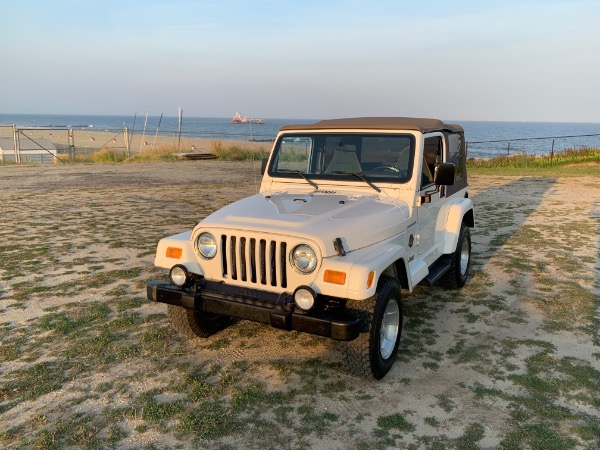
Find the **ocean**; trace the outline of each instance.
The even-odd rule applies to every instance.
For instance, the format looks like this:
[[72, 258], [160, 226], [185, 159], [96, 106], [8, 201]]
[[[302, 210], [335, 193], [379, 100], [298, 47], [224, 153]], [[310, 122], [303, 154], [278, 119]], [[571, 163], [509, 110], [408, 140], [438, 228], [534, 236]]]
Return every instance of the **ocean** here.
[[[464, 127], [468, 147], [469, 157], [478, 158], [499, 156], [509, 154], [523, 153], [540, 155], [569, 148], [592, 147], [600, 148], [600, 123], [507, 122], [493, 121], [464, 121], [443, 119], [449, 123], [457, 123]], [[146, 133], [165, 135], [172, 135], [179, 132], [178, 117], [168, 116], [148, 116], [146, 121], [146, 115], [46, 115], [24, 114], [0, 114], [0, 125], [16, 125], [21, 127], [89, 129], [96, 131], [112, 131], [121, 130], [126, 126], [135, 133], [142, 133], [145, 127]], [[264, 118], [264, 124], [231, 124], [231, 118], [202, 117], [190, 117], [182, 116], [182, 136], [213, 139], [267, 141], [272, 140], [283, 125], [295, 123], [310, 123], [320, 120]]]

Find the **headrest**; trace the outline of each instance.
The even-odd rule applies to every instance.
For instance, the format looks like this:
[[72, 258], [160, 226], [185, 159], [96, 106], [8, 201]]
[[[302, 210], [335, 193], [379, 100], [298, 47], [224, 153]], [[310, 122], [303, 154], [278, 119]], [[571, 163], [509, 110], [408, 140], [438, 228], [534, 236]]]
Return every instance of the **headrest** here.
[[354, 145], [341, 145], [337, 147], [336, 151], [347, 152], [352, 153], [356, 153], [356, 146]]

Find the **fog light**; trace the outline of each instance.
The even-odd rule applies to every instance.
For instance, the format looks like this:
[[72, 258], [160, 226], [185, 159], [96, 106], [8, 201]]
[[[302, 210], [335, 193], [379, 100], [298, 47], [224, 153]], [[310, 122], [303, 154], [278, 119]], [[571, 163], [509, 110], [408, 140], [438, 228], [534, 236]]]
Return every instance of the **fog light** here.
[[176, 265], [171, 268], [170, 273], [170, 279], [172, 284], [179, 287], [184, 287], [189, 279], [189, 273], [186, 267], [182, 265]]
[[296, 305], [301, 309], [307, 311], [311, 309], [314, 305], [316, 297], [316, 295], [313, 290], [305, 286], [301, 286], [296, 289], [294, 293], [294, 300]]

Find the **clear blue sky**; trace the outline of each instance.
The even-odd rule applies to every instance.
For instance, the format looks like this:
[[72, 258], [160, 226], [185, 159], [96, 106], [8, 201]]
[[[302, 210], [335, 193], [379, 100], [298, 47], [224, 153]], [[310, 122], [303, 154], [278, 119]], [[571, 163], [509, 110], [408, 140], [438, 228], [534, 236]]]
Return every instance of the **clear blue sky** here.
[[324, 118], [371, 115], [427, 116], [459, 120], [562, 121], [600, 122], [600, 0], [540, 1], [401, 1], [306, 0], [290, 2], [283, 0], [170, 1], [0, 0], [0, 57], [0, 113], [99, 114], [175, 114], [180, 106], [186, 115], [227, 117], [238, 111], [253, 117], [280, 118]]

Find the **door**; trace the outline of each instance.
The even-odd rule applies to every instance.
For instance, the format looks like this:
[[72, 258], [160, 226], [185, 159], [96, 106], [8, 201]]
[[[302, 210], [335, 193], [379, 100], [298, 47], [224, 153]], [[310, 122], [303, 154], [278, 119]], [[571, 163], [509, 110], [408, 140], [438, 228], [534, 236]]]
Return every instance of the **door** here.
[[420, 258], [425, 260], [428, 266], [432, 264], [440, 255], [439, 247], [439, 240], [435, 240], [436, 226], [438, 217], [442, 204], [442, 200], [443, 191], [436, 191], [433, 177], [436, 164], [440, 162], [443, 149], [443, 137], [440, 133], [424, 138], [424, 153], [421, 159], [422, 163], [420, 178], [420, 200], [417, 205], [417, 218], [418, 240], [417, 252]]

